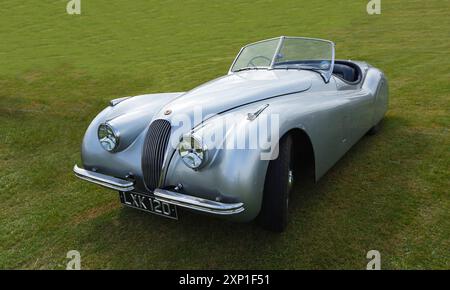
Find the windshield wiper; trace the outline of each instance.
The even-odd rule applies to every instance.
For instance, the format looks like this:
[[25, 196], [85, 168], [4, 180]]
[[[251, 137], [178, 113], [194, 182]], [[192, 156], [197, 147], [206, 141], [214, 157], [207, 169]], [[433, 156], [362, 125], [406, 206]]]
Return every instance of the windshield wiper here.
[[320, 74], [326, 83], [327, 81], [327, 80], [324, 70], [309, 66], [300, 66], [299, 68], [301, 69], [313, 71]]
[[324, 70], [313, 66], [305, 65], [300, 65], [298, 66], [300, 69], [304, 69], [319, 70]]
[[242, 71], [255, 69], [254, 70], [260, 69], [257, 67], [242, 67], [244, 68], [240, 68], [238, 69], [233, 71], [233, 72], [237, 72]]
[[315, 67], [307, 66], [299, 66], [299, 69], [315, 71], [316, 72], [321, 73], [324, 71], [320, 69]]
[[291, 69], [296, 70], [309, 70], [321, 73], [323, 70], [316, 67], [305, 65], [290, 66], [286, 65], [287, 66], [282, 66], [274, 67], [273, 69], [287, 70]]
[[286, 65], [285, 67], [279, 66], [280, 67], [275, 67], [272, 69], [287, 70], [291, 69], [298, 70], [308, 70], [313, 71], [320, 74], [324, 79], [325, 81], [326, 77], [324, 72], [325, 71], [318, 68], [312, 66], [304, 65], [298, 65], [295, 67], [290, 67]]

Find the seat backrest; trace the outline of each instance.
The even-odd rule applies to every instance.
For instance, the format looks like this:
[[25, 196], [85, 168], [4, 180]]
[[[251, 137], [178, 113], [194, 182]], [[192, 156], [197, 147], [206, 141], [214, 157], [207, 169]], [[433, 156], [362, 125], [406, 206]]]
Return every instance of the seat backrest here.
[[356, 81], [356, 76], [355, 69], [349, 66], [342, 64], [335, 64], [334, 66], [333, 73], [339, 76], [345, 80], [349, 82], [353, 82]]

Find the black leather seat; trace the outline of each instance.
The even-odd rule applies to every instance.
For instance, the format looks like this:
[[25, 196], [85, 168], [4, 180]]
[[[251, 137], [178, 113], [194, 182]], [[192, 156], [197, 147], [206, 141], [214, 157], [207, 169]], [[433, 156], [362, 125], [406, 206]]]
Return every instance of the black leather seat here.
[[351, 67], [347, 65], [341, 64], [337, 64], [337, 62], [334, 66], [333, 73], [334, 74], [340, 77], [349, 82], [354, 82], [358, 79], [356, 77], [357, 75], [354, 68]]

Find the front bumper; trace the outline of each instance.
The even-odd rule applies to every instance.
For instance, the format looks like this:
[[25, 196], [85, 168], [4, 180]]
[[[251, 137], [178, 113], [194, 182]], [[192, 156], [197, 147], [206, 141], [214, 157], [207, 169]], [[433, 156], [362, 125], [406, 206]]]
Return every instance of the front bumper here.
[[199, 211], [211, 214], [220, 215], [230, 215], [237, 214], [244, 211], [243, 203], [224, 203], [201, 198], [196, 197], [176, 192], [157, 188], [154, 192], [155, 197], [159, 200], [173, 204], [193, 210]]
[[[244, 204], [240, 202], [236, 203], [224, 203], [201, 198], [163, 189], [156, 188], [153, 193], [157, 199], [162, 201], [193, 210], [215, 215], [233, 215], [245, 211]], [[75, 165], [73, 170], [76, 176], [84, 180], [112, 189], [125, 192], [132, 191], [135, 189], [134, 184], [132, 181], [125, 180], [95, 172], [83, 169]]]
[[113, 177], [96, 172], [83, 169], [75, 165], [73, 169], [75, 175], [81, 179], [115, 190], [122, 191], [126, 192], [134, 190], [134, 183], [130, 181], [125, 180]]

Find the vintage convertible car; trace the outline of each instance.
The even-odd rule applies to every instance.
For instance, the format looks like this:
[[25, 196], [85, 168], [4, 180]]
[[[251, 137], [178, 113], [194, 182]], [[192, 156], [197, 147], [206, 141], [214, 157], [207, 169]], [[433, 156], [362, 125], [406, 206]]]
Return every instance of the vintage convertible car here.
[[[241, 49], [227, 74], [187, 92], [151, 94], [115, 99], [92, 121], [85, 134], [81, 149], [82, 167], [74, 166], [74, 173], [80, 178], [117, 191], [123, 205], [177, 219], [177, 207], [240, 221], [258, 219], [265, 228], [276, 231], [283, 231], [287, 224], [289, 194], [293, 184], [299, 180], [319, 180], [365, 133], [376, 133], [388, 106], [388, 83], [383, 73], [365, 62], [335, 60], [334, 42], [318, 39], [284, 36], [249, 44]], [[248, 146], [262, 130], [266, 139], [255, 146]], [[241, 146], [227, 146], [235, 143], [237, 136], [241, 136]], [[264, 123], [269, 129], [261, 130]], [[217, 130], [225, 124], [225, 130]]]

